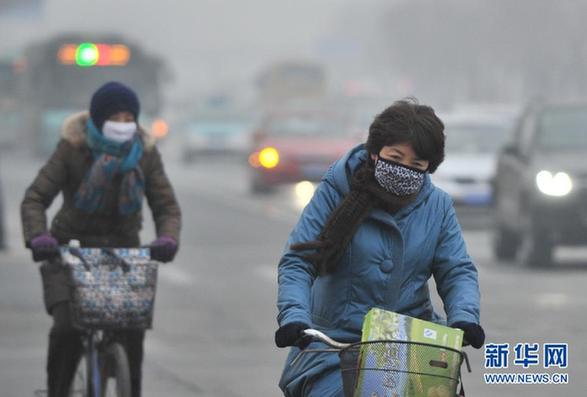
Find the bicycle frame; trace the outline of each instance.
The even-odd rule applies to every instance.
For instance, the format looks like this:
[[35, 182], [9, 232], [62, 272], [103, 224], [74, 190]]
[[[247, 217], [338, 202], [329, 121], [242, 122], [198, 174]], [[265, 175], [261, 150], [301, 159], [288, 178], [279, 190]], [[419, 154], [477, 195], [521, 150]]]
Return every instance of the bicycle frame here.
[[103, 377], [108, 375], [101, 372], [102, 366], [100, 360], [104, 359], [104, 353], [110, 344], [116, 341], [115, 335], [111, 331], [97, 330], [87, 330], [83, 340], [85, 354], [87, 358], [85, 388], [88, 397], [102, 397], [104, 381]]
[[97, 331], [88, 330], [85, 339], [85, 350], [87, 359], [86, 376], [86, 389], [89, 397], [101, 397], [101, 392], [102, 380], [101, 378], [99, 360], [99, 350], [100, 338]]

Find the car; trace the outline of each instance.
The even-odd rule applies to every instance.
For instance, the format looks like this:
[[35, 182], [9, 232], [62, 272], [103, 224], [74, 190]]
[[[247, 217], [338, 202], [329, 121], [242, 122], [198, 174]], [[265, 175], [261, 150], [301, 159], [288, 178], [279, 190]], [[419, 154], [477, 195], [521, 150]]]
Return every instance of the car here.
[[253, 136], [253, 149], [249, 157], [249, 161], [251, 173], [250, 185], [252, 193], [271, 192], [274, 187], [284, 184], [304, 181], [313, 182], [320, 181], [330, 165], [354, 146], [360, 142], [353, 134], [340, 115], [318, 111], [285, 111], [267, 115]]
[[496, 170], [497, 157], [500, 149], [506, 142], [511, 131], [514, 118], [510, 115], [491, 113], [455, 113], [441, 116], [445, 126], [446, 141], [445, 146], [446, 157], [441, 167], [431, 176], [435, 185], [450, 194], [456, 206], [488, 210], [492, 202], [492, 183]]
[[251, 113], [243, 110], [223, 107], [200, 110], [187, 118], [182, 123], [182, 156], [184, 161], [189, 163], [201, 156], [213, 154], [246, 156], [249, 147], [250, 135], [254, 127], [255, 119]]
[[495, 183], [495, 218], [493, 248], [498, 259], [513, 259], [530, 266], [547, 266], [553, 263], [553, 249], [558, 245], [587, 245], [587, 162], [585, 156], [587, 149], [587, 103], [568, 103], [560, 102], [535, 104], [529, 106], [520, 119], [513, 136], [513, 141], [504, 148], [499, 157]]

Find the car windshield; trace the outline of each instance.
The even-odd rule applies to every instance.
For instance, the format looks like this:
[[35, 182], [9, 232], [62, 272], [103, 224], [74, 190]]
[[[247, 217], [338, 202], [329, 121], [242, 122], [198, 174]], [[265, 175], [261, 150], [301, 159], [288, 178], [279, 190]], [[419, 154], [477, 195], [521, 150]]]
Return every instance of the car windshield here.
[[271, 121], [268, 127], [268, 131], [269, 135], [283, 137], [291, 136], [298, 137], [314, 137], [329, 136], [333, 137], [346, 135], [348, 133], [341, 122], [335, 118], [303, 117], [305, 116], [293, 116], [291, 117], [281, 118]]
[[541, 117], [538, 132], [537, 143], [540, 148], [544, 149], [565, 151], [582, 150], [587, 149], [587, 108], [575, 107], [577, 108], [566, 108], [550, 109], [544, 112]]
[[445, 123], [446, 145], [446, 151], [450, 153], [495, 153], [506, 143], [509, 127], [504, 123], [459, 122]]

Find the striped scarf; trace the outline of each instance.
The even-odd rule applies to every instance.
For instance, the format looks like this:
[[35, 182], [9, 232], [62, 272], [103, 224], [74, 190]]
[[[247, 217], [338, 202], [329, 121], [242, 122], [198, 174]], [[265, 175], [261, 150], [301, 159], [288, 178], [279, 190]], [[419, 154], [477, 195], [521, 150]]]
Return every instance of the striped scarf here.
[[[129, 215], [141, 211], [145, 184], [143, 172], [138, 165], [143, 153], [143, 143], [138, 133], [128, 142], [119, 143], [108, 139], [101, 133], [90, 119], [87, 124], [87, 143], [93, 155], [93, 164], [86, 174], [75, 196], [75, 206], [86, 213], [110, 215], [115, 205], [120, 215]], [[115, 189], [114, 182], [117, 175], [122, 175], [118, 197], [114, 195]]]

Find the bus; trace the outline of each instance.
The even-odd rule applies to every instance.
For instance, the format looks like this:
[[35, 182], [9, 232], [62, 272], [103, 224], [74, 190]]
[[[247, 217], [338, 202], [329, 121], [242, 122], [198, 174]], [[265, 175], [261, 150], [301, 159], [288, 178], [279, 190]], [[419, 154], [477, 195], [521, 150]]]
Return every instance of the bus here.
[[260, 100], [263, 105], [269, 107], [277, 107], [289, 104], [296, 101], [321, 100], [325, 97], [327, 90], [326, 72], [321, 65], [314, 63], [302, 61], [285, 61], [270, 65], [259, 74], [257, 78], [257, 86], [259, 90]]
[[28, 45], [24, 51], [22, 61], [23, 67], [19, 81], [21, 85], [19, 90], [25, 115], [22, 125], [26, 136], [39, 154], [45, 155], [53, 151], [59, 139], [62, 123], [68, 115], [89, 108], [90, 97], [97, 88], [108, 81], [120, 81], [134, 88], [141, 101], [141, 111], [140, 122], [158, 138], [167, 133], [166, 124], [159, 118], [162, 110], [162, 84], [166, 75], [165, 65], [162, 58], [149, 54], [138, 44], [128, 42], [121, 37], [112, 35], [64, 34]]

